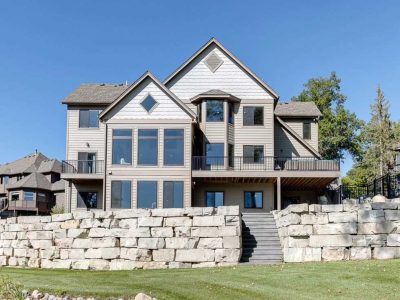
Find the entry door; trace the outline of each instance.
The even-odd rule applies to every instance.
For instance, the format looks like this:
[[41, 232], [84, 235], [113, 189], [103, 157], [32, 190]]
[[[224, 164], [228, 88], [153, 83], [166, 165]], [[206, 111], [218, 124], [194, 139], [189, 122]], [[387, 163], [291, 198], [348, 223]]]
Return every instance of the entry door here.
[[84, 174], [96, 173], [96, 153], [88, 152], [79, 152], [78, 155], [78, 173], [86, 173]]

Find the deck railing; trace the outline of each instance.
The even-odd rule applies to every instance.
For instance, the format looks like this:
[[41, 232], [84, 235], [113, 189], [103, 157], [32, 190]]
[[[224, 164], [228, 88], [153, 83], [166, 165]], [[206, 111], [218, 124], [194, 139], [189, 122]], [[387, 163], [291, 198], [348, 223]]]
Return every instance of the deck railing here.
[[104, 167], [104, 161], [102, 160], [64, 160], [66, 161], [62, 161], [62, 173], [73, 174], [99, 174], [103, 173]]
[[338, 160], [321, 160], [311, 157], [301, 157], [297, 158], [289, 157], [258, 157], [234, 156], [228, 157], [206, 156], [194, 156], [192, 160], [192, 169], [199, 171], [278, 171], [282, 170], [291, 171], [340, 171], [340, 164]]

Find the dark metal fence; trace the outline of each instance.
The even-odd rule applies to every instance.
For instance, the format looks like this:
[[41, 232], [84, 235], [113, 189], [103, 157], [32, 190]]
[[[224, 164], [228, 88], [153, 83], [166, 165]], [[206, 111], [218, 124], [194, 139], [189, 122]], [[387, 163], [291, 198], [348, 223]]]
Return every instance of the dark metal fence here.
[[103, 160], [70, 160], [66, 161], [62, 161], [62, 173], [73, 174], [100, 174], [103, 172], [104, 162]]

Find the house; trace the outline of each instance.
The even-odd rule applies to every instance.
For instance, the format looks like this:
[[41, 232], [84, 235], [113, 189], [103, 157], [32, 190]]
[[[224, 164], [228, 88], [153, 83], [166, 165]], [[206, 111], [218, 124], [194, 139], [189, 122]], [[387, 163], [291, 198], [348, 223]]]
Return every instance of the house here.
[[394, 171], [396, 172], [400, 172], [400, 144], [398, 144], [395, 149], [395, 156]]
[[61, 168], [61, 164], [58, 160], [50, 159], [40, 153], [33, 153], [15, 161], [0, 166], [0, 216], [20, 215], [41, 214], [48, 214], [54, 205], [64, 205], [65, 199], [64, 200], [65, 181], [60, 179]]
[[109, 210], [138, 208], [240, 205], [241, 210], [247, 212], [266, 212], [284, 207], [290, 204], [304, 202], [317, 203], [324, 194], [324, 188], [340, 176], [339, 161], [322, 160], [318, 150], [318, 121], [322, 116], [315, 104], [298, 102], [280, 103], [278, 94], [220, 43], [212, 38], [162, 82], [148, 71], [130, 85], [118, 84], [83, 84], [61, 102], [67, 105], [67, 121], [66, 160], [62, 162], [62, 178], [66, 180], [66, 211], [81, 209], [98, 209]]

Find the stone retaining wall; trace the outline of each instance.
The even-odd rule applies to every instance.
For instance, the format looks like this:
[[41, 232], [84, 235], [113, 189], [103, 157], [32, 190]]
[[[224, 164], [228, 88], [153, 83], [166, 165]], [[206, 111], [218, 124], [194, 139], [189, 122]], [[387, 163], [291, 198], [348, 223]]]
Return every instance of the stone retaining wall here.
[[394, 202], [386, 203], [351, 204], [331, 205], [312, 205], [304, 204], [292, 205], [279, 212], [275, 211], [274, 214], [280, 237], [284, 255], [284, 262], [332, 261], [345, 260], [388, 259], [400, 257], [400, 216], [399, 203]]
[[49, 216], [29, 216], [0, 220], [0, 266], [10, 266], [40, 268], [122, 270], [144, 268], [172, 268], [211, 267], [219, 265], [238, 264], [241, 254], [241, 219], [238, 206], [226, 206], [217, 208], [149, 209], [122, 210], [113, 212], [97, 211], [79, 211], [71, 213]]

